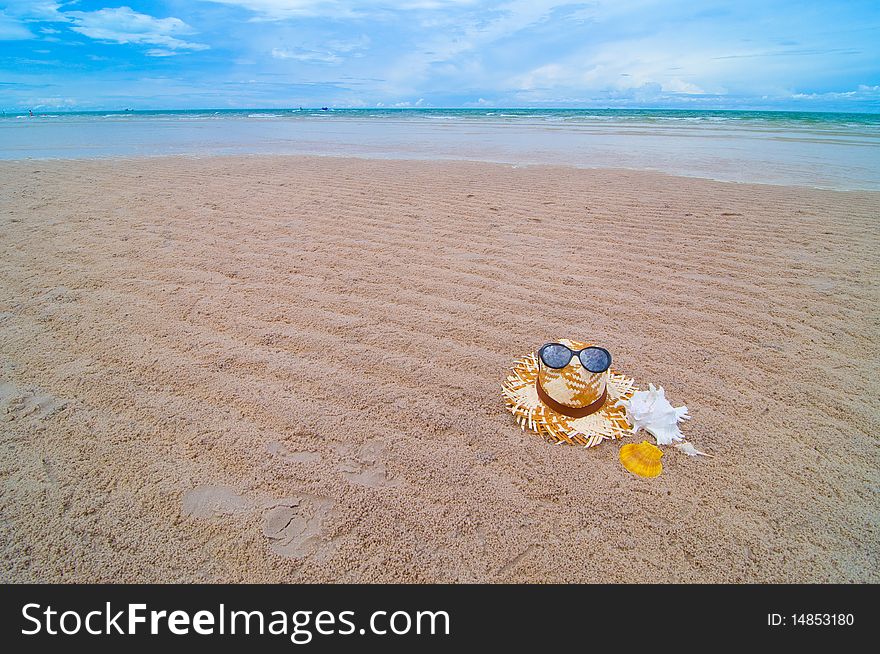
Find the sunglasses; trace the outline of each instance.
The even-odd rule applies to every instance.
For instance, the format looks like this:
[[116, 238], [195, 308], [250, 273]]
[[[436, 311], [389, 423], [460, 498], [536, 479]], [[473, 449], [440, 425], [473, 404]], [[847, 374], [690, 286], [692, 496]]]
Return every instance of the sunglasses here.
[[570, 362], [573, 357], [577, 356], [582, 366], [591, 373], [602, 373], [611, 366], [611, 355], [606, 349], [594, 346], [585, 348], [576, 352], [566, 346], [559, 343], [549, 343], [542, 346], [538, 352], [541, 362], [549, 368], [558, 369], [565, 368]]

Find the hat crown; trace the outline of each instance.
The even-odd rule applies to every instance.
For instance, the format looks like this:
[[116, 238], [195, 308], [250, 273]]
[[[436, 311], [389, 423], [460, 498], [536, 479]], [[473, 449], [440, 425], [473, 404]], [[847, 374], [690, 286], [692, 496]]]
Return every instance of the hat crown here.
[[[594, 373], [583, 367], [577, 357], [573, 357], [568, 365], [561, 369], [549, 368], [539, 361], [538, 379], [542, 389], [549, 397], [559, 403], [572, 408], [582, 408], [592, 404], [602, 397], [606, 390], [609, 371]], [[556, 341], [576, 352], [591, 346], [590, 344], [564, 339]]]

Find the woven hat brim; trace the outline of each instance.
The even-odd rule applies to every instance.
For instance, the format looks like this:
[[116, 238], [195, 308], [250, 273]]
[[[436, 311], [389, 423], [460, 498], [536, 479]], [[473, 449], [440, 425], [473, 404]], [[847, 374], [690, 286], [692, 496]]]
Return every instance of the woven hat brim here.
[[634, 380], [610, 369], [607, 385], [607, 399], [600, 410], [586, 417], [572, 418], [552, 410], [539, 399], [536, 388], [539, 369], [537, 356], [533, 353], [515, 363], [502, 388], [507, 406], [523, 430], [527, 428], [553, 443], [593, 447], [606, 440], [618, 439], [632, 433], [624, 408], [615, 405], [620, 399], [629, 399], [635, 391]]

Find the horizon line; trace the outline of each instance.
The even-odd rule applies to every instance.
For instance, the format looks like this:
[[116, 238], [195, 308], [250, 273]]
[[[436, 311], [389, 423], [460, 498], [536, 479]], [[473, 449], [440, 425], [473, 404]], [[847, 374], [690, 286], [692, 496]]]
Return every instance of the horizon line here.
[[880, 110], [868, 110], [852, 109], [846, 110], [810, 109], [705, 108], [694, 108], [647, 106], [626, 107], [576, 106], [554, 106], [464, 107], [460, 106], [406, 107], [380, 106], [372, 107], [347, 107], [326, 105], [326, 107], [317, 106], [259, 107], [261, 106], [229, 108], [208, 107], [188, 108], [179, 107], [157, 108], [127, 108], [117, 109], [95, 108], [90, 109], [56, 108], [39, 109], [18, 107], [0, 110], [2, 114], [26, 112], [33, 112], [34, 116], [47, 113], [60, 114], [120, 113], [181, 112], [228, 112], [251, 111], [385, 111], [442, 111], [446, 110], [467, 111], [515, 111], [538, 110], [561, 111], [661, 111], [746, 113], [750, 112], [771, 113], [859, 114], [870, 115], [880, 115]]

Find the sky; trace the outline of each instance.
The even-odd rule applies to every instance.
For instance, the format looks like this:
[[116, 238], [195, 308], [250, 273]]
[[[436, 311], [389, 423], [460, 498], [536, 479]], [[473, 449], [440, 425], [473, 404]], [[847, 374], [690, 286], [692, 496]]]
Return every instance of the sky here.
[[767, 0], [713, 1], [599, 0], [588, 2], [553, 0], [377, 0], [0, 0], [0, 109], [75, 110], [316, 107], [634, 107], [705, 109], [772, 109], [806, 111], [880, 111], [880, 0], [860, 1]]

